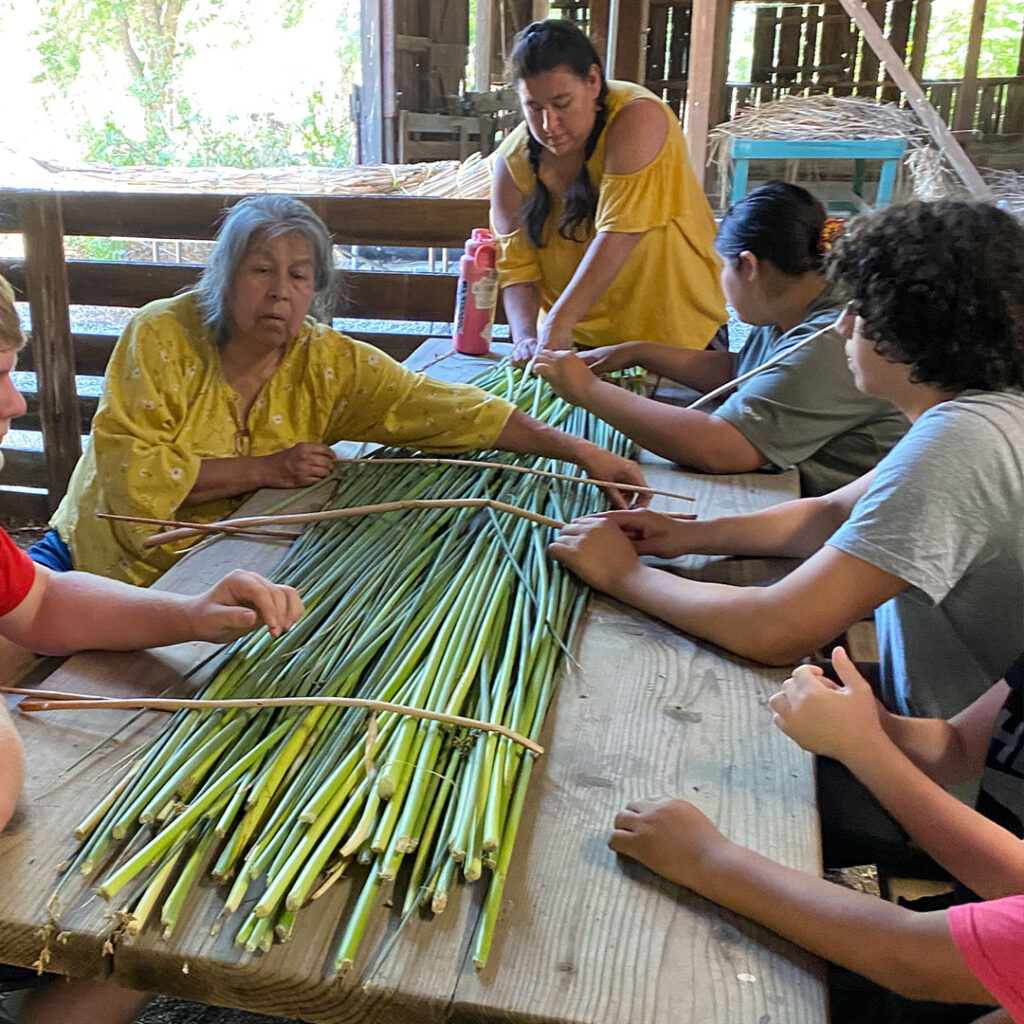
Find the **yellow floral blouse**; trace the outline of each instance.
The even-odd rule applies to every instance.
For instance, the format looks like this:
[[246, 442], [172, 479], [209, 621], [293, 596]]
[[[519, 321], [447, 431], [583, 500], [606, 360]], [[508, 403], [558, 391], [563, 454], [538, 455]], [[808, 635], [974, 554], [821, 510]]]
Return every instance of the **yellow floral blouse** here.
[[[588, 164], [592, 181], [599, 183], [599, 199], [593, 228], [581, 243], [559, 236], [556, 226], [562, 204], [554, 194], [544, 233], [545, 245], [538, 249], [531, 245], [521, 229], [506, 235], [496, 232], [499, 240], [498, 271], [501, 286], [530, 282], [539, 283], [542, 318], [568, 286], [590, 242], [598, 232], [645, 233], [603, 297], [595, 303], [574, 330], [575, 340], [583, 345], [598, 346], [639, 339], [682, 347], [703, 348], [727, 318], [713, 242], [716, 231], [714, 218], [690, 164], [679, 122], [673, 112], [647, 89], [628, 82], [609, 81], [606, 124]], [[625, 104], [639, 98], [657, 100], [670, 124], [664, 147], [651, 163], [634, 174], [623, 175], [604, 174], [605, 146], [609, 128]], [[526, 197], [537, 181], [529, 165], [525, 122], [508, 136], [497, 152], [506, 161], [515, 184]]]
[[195, 484], [202, 459], [271, 454], [301, 442], [371, 441], [445, 453], [492, 447], [512, 411], [512, 406], [471, 386], [442, 383], [405, 368], [371, 345], [361, 343], [309, 318], [253, 404], [247, 424], [240, 424], [236, 395], [223, 375], [219, 356], [190, 293], [148, 304], [132, 319], [114, 349], [88, 445], [73, 474], [69, 488], [51, 523], [70, 549], [75, 568], [142, 585], [150, 584], [176, 561], [177, 554], [193, 542], [144, 551], [140, 543], [157, 529], [140, 525], [113, 523], [95, 518], [100, 511], [144, 517], [212, 522], [231, 513], [246, 497], [212, 500], [177, 512]]

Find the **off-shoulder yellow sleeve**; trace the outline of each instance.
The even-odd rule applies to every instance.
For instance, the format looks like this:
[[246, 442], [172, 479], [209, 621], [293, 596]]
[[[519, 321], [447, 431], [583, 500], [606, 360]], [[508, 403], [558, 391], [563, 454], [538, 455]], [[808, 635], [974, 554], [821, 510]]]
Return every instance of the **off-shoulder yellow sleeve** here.
[[492, 228], [497, 241], [497, 257], [496, 266], [500, 285], [503, 287], [542, 280], [543, 275], [537, 256], [537, 250], [527, 239], [522, 229], [505, 234], [499, 232], [494, 228], [492, 220]]
[[405, 368], [374, 347], [351, 339], [344, 339], [349, 343], [338, 352], [348, 364], [339, 377], [345, 381], [344, 390], [337, 401], [329, 428], [329, 444], [342, 440], [363, 441], [414, 448], [432, 452], [458, 452], [492, 447], [513, 410], [512, 405], [469, 385], [444, 383]]
[[687, 211], [687, 198], [690, 192], [687, 174], [689, 170], [685, 150], [670, 136], [661, 152], [651, 163], [637, 172], [624, 175], [604, 174], [601, 179], [598, 205], [595, 217], [595, 232], [607, 231], [637, 233], [660, 227], [681, 216]]

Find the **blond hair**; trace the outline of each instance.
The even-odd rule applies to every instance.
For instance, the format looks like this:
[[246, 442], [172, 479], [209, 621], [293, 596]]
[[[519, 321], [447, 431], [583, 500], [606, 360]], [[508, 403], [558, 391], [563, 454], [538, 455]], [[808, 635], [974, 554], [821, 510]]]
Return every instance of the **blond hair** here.
[[18, 313], [14, 305], [15, 295], [13, 288], [4, 277], [0, 275], [0, 351], [8, 351], [21, 348], [25, 341]]

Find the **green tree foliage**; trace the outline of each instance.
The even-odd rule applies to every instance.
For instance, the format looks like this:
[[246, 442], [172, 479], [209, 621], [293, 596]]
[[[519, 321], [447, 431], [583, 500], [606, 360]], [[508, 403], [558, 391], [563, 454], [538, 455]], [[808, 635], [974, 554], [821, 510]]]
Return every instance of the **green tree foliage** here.
[[[119, 64], [127, 71], [128, 89], [141, 118], [142, 132], [112, 114], [98, 117], [84, 110], [80, 135], [85, 159], [121, 165], [132, 164], [226, 165], [250, 167], [304, 164], [342, 166], [352, 163], [353, 133], [348, 111], [316, 89], [306, 98], [307, 114], [296, 123], [286, 124], [269, 113], [251, 112], [232, 117], [227, 125], [216, 125], [181, 88], [182, 71], [195, 53], [195, 41], [215, 23], [228, 21], [239, 47], [251, 36], [251, 24], [226, 14], [223, 0], [47, 0], [40, 4], [41, 20], [37, 46], [44, 69], [37, 79], [50, 87], [53, 102], [74, 102], [76, 88], [83, 73], [83, 60], [92, 54]], [[344, 12], [337, 22], [343, 41], [337, 52], [336, 78], [351, 81], [351, 61], [358, 62], [358, 24]], [[283, 31], [298, 24], [306, 12], [307, 0], [285, 0], [268, 8]], [[265, 22], [269, 14], [266, 7], [247, 16]]]
[[[1017, 75], [1021, 49], [1021, 36], [1024, 29], [1024, 4], [1019, 0], [988, 0], [978, 73], [980, 77], [1008, 77]], [[924, 77], [930, 79], [961, 78], [964, 72], [966, 41], [970, 33], [971, 3], [957, 1], [934, 8], [930, 26]]]

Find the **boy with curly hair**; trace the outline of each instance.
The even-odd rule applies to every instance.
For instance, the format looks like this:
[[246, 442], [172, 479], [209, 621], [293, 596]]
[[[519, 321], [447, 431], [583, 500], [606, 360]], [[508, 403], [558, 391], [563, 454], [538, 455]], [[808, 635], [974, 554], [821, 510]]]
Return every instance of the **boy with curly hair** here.
[[[567, 526], [550, 551], [587, 582], [684, 630], [742, 655], [776, 665], [794, 664], [874, 611], [881, 657], [878, 693], [888, 709], [903, 715], [950, 718], [990, 689], [1024, 648], [1024, 338], [1024, 227], [996, 206], [945, 201], [899, 205], [854, 221], [831, 255], [827, 273], [852, 302], [845, 324], [848, 359], [859, 389], [890, 401], [908, 416], [912, 428], [874, 471], [827, 495], [793, 501], [754, 514], [688, 522], [645, 511], [587, 517]], [[886, 862], [886, 843], [896, 864], [908, 853], [902, 831], [880, 820], [858, 820], [845, 781], [827, 779], [833, 765], [819, 764], [823, 815], [835, 807], [835, 822], [824, 822], [826, 864]], [[747, 587], [692, 581], [640, 562], [641, 554], [670, 558], [689, 552], [803, 558], [802, 565], [771, 587]], [[832, 789], [846, 794], [841, 802], [824, 798]], [[863, 813], [874, 819], [873, 801]]]

